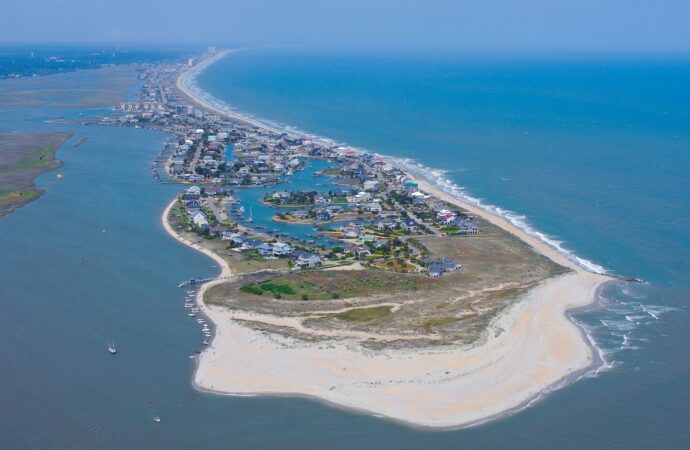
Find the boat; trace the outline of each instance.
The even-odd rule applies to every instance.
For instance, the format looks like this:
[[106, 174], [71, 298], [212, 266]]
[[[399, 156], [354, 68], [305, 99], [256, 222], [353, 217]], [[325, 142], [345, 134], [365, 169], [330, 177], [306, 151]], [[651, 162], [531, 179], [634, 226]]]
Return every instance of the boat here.
[[209, 341], [206, 339], [205, 338], [202, 342], [203, 345], [209, 345]]
[[197, 315], [194, 313], [188, 313], [187, 315], [190, 317], [194, 317]]
[[115, 345], [114, 341], [110, 340], [108, 343], [107, 350], [110, 354], [114, 354], [113, 355], [117, 353], [117, 349]]
[[157, 416], [156, 417], [155, 416], [153, 420], [155, 423], [159, 423], [161, 422], [161, 418]]
[[249, 211], [249, 217], [247, 218], [247, 222], [252, 223], [253, 223], [254, 220], [253, 217], [251, 205], [250, 204]]

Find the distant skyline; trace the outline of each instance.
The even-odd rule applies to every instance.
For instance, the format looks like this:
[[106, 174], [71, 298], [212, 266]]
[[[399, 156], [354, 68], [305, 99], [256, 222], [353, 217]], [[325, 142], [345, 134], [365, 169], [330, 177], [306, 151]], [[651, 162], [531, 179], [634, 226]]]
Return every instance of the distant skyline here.
[[302, 46], [323, 48], [444, 50], [474, 52], [568, 52], [681, 53], [690, 52], [690, 0], [673, 0], [658, 2], [635, 0], [584, 0], [567, 2], [544, 0], [489, 0], [483, 1], [419, 0], [298, 0], [294, 1], [268, 0], [87, 0], [0, 0], [0, 43], [85, 43], [215, 44], [221, 46], [228, 43]]

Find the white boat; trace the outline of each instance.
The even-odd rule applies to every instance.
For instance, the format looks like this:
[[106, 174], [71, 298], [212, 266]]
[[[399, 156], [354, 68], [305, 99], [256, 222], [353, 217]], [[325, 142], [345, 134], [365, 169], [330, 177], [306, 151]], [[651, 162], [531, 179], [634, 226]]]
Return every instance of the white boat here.
[[205, 338], [202, 342], [203, 345], [209, 345], [209, 341], [206, 339]]
[[114, 341], [110, 340], [108, 343], [107, 350], [110, 354], [114, 354], [113, 355], [117, 353], [117, 349], [115, 345]]
[[254, 220], [253, 217], [251, 205], [250, 204], [249, 211], [249, 217], [247, 218], [247, 222], [252, 223], [253, 223]]
[[194, 317], [197, 315], [194, 313], [188, 313], [187, 315], [190, 317]]
[[155, 423], [159, 423], [161, 422], [161, 418], [157, 416], [156, 417], [155, 416], [153, 420]]

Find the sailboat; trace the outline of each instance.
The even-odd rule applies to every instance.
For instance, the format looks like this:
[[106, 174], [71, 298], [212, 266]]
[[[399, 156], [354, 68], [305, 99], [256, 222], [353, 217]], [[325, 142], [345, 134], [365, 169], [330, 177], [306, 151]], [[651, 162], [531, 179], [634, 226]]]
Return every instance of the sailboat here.
[[254, 221], [252, 211], [251, 204], [249, 207], [249, 217], [247, 218], [247, 222], [252, 223]]
[[110, 340], [108, 343], [107, 350], [110, 354], [114, 354], [113, 355], [117, 353], [117, 349], [115, 345], [114, 341]]

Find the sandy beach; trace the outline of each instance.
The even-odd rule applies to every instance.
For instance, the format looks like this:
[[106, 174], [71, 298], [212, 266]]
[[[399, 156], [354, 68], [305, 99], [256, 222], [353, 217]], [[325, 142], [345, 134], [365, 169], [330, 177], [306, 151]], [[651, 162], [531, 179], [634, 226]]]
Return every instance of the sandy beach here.
[[[373, 351], [361, 348], [356, 342], [345, 339], [316, 343], [308, 343], [259, 332], [238, 323], [239, 313], [213, 306], [203, 305], [203, 293], [217, 281], [202, 286], [196, 300], [216, 326], [216, 334], [209, 348], [201, 354], [193, 381], [198, 388], [224, 394], [254, 394], [312, 396], [333, 404], [425, 427], [457, 427], [470, 425], [517, 410], [545, 392], [591, 368], [597, 359], [584, 334], [565, 314], [568, 310], [585, 306], [593, 302], [601, 286], [611, 278], [588, 272], [548, 245], [501, 218], [457, 199], [423, 181], [419, 181], [420, 189], [482, 217], [523, 240], [536, 250], [559, 264], [572, 269], [570, 273], [547, 281], [531, 291], [524, 299], [499, 317], [491, 327], [488, 339], [473, 347], [446, 347], [442, 349]], [[221, 52], [182, 74], [178, 79], [177, 87], [198, 104], [233, 119], [264, 127], [262, 123], [239, 115], [229, 114], [198, 98], [189, 89], [188, 78], [229, 53]], [[162, 218], [164, 227], [174, 238], [212, 257], [222, 269], [221, 276], [230, 276], [230, 269], [222, 258], [177, 235], [167, 223], [167, 216], [175, 201], [166, 208]]]

